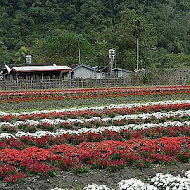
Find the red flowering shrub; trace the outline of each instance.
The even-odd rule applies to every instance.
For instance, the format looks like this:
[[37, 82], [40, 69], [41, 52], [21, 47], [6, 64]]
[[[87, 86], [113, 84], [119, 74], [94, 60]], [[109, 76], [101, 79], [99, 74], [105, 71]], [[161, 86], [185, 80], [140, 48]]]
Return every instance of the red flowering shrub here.
[[2, 181], [9, 183], [14, 183], [23, 178], [26, 178], [27, 176], [26, 174], [22, 172], [18, 172], [16, 167], [11, 165], [5, 164], [7, 165], [4, 165], [0, 164], [0, 180], [4, 180]]
[[152, 139], [133, 139], [125, 142], [109, 140], [98, 142], [84, 142], [76, 146], [71, 146], [63, 144], [53, 146], [49, 149], [46, 150], [41, 148], [33, 147], [29, 147], [22, 150], [8, 149], [2, 149], [0, 152], [0, 162], [10, 165], [9, 170], [2, 170], [1, 176], [4, 178], [6, 175], [6, 180], [14, 181], [18, 178], [14, 178], [10, 175], [22, 176], [21, 173], [16, 172], [17, 168], [24, 172], [28, 172], [32, 174], [38, 174], [43, 176], [50, 175], [54, 175], [59, 169], [64, 170], [70, 170], [76, 173], [80, 173], [88, 171], [91, 168], [108, 168], [112, 171], [122, 168], [126, 165], [134, 165], [138, 167], [146, 167], [154, 163], [170, 163], [183, 161], [184, 162], [190, 160], [190, 137], [162, 137], [164, 138]]

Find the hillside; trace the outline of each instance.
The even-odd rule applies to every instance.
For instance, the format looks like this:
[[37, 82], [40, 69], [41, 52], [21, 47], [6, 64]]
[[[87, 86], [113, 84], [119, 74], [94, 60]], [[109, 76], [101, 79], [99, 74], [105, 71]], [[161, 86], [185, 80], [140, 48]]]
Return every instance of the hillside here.
[[20, 64], [24, 62], [24, 58], [27, 53], [32, 53], [34, 63], [53, 63], [70, 65], [78, 62], [78, 50], [80, 47], [81, 53], [81, 59], [83, 63], [91, 65], [107, 65], [108, 61], [108, 49], [115, 48], [117, 53], [116, 60], [117, 66], [135, 70], [136, 58], [136, 37], [139, 36], [140, 42], [140, 68], [160, 68], [183, 67], [190, 66], [190, 0], [87, 0], [1, 0], [0, 5], [0, 51], [1, 55], [0, 60], [0, 64], [9, 63], [13, 63]]

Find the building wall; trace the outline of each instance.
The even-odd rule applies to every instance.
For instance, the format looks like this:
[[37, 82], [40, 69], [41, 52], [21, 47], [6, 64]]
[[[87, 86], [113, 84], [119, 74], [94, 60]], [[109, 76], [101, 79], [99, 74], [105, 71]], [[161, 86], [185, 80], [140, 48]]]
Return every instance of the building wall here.
[[91, 70], [84, 67], [81, 67], [77, 68], [77, 69], [73, 71], [73, 78], [84, 78], [82, 79], [90, 78], [94, 79], [95, 77], [95, 72]]
[[98, 79], [102, 79], [103, 77], [103, 73], [101, 72], [95, 72], [95, 78]]
[[131, 77], [131, 72], [125, 71], [123, 73], [123, 78]]
[[117, 70], [116, 72], [115, 70], [115, 76], [119, 78], [126, 78], [131, 77], [131, 72], [121, 70]]
[[168, 69], [167, 71], [167, 75], [170, 76], [170, 81], [173, 81], [171, 82], [176, 81], [174, 82], [180, 84], [184, 84], [189, 81], [190, 81], [190, 68], [184, 68], [186, 69], [179, 68], [176, 68], [172, 69]]

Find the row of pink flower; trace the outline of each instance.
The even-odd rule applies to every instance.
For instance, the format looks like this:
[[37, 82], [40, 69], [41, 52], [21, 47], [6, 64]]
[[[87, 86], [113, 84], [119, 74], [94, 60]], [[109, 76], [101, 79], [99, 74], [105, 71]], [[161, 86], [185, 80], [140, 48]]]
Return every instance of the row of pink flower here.
[[190, 138], [190, 126], [188, 125], [180, 125], [182, 126], [177, 126], [159, 127], [143, 129], [135, 130], [131, 130], [123, 129], [119, 131], [107, 130], [104, 131], [100, 133], [90, 132], [83, 133], [77, 134], [72, 134], [68, 133], [57, 136], [52, 135], [48, 134], [41, 137], [24, 136], [15, 138], [11, 137], [12, 138], [1, 138], [0, 141], [0, 149], [9, 148], [22, 149], [30, 146], [34, 146], [43, 148], [47, 148], [53, 145], [66, 143], [67, 144], [75, 144], [73, 145], [79, 144], [83, 142], [99, 142], [105, 140], [114, 140], [125, 141], [129, 139], [146, 138], [154, 139], [155, 138], [159, 138], [165, 136], [171, 137], [182, 136], [189, 136]]
[[190, 87], [188, 86], [177, 86], [173, 87], [169, 87], [161, 88], [163, 87], [135, 88], [120, 88], [114, 89], [116, 88], [111, 88], [101, 91], [101, 90], [97, 92], [95, 91], [91, 91], [89, 92], [84, 90], [84, 91], [80, 93], [76, 93], [58, 94], [42, 94], [44, 95], [39, 94], [33, 95], [35, 94], [29, 95], [11, 96], [7, 98], [7, 96], [1, 96], [2, 98], [0, 101], [0, 103], [13, 102], [33, 101], [40, 100], [54, 100], [73, 99], [82, 99], [80, 98], [86, 99], [90, 98], [113, 97], [118, 96], [116, 97], [123, 96], [133, 96], [152, 95], [163, 95], [182, 94], [189, 94], [190, 92]]
[[[156, 163], [167, 163], [167, 164], [175, 162], [187, 162], [190, 158], [190, 137], [162, 137], [164, 138], [152, 139], [151, 140], [140, 138], [134, 139], [124, 142], [111, 140], [98, 142], [84, 142], [75, 146], [70, 146], [65, 144], [55, 145], [48, 149], [44, 149], [35, 147], [31, 147], [21, 150], [11, 149], [7, 148], [0, 150], [0, 161], [2, 169], [0, 175], [0, 179], [9, 182], [14, 182], [18, 179], [18, 175], [24, 177], [28, 174], [35, 174], [44, 176], [47, 175], [54, 175], [56, 171], [63, 170], [70, 170], [76, 173], [87, 171], [90, 169], [99, 168], [107, 168], [111, 170], [116, 170], [124, 167], [127, 165], [133, 165], [139, 167], [146, 167]], [[8, 170], [6, 170], [3, 166], [7, 166]], [[14, 179], [14, 174], [17, 176]]]
[[167, 104], [161, 105], [163, 104], [151, 105], [141, 106], [137, 106], [130, 108], [125, 108], [127, 107], [121, 108], [116, 108], [97, 110], [88, 110], [90, 109], [75, 111], [62, 111], [64, 112], [54, 111], [46, 113], [35, 113], [21, 114], [17, 115], [11, 114], [1, 115], [0, 117], [0, 121], [4, 121], [17, 120], [23, 121], [29, 119], [33, 119], [54, 118], [60, 118], [64, 119], [73, 118], [78, 118], [82, 117], [86, 118], [97, 117], [113, 117], [119, 115], [133, 114], [142, 113], [149, 113], [161, 111], [183, 110], [190, 108], [190, 103], [178, 103], [176, 104]]
[[128, 125], [129, 128], [132, 124], [136, 125], [145, 124], [152, 124], [150, 123], [157, 124], [164, 123], [170, 121], [177, 121], [181, 122], [186, 121], [190, 121], [190, 112], [186, 113], [187, 112], [183, 112], [180, 114], [176, 114], [179, 112], [172, 112], [177, 115], [173, 116], [172, 113], [168, 114], [164, 113], [163, 116], [159, 117], [151, 116], [144, 118], [138, 117], [140, 118], [132, 119], [124, 119], [126, 118], [121, 119], [117, 118], [118, 119], [105, 118], [108, 120], [104, 121], [94, 118], [93, 120], [89, 121], [84, 121], [80, 120], [71, 122], [67, 122], [64, 120], [58, 120], [60, 121], [54, 120], [48, 120], [36, 122], [28, 120], [28, 121], [20, 123], [15, 125], [10, 123], [0, 124], [1, 128], [1, 131], [12, 132], [17, 132], [21, 130], [25, 132], [35, 132], [41, 130], [53, 131], [57, 131], [59, 129], [67, 129], [76, 130], [85, 128], [88, 129], [98, 129], [99, 127], [103, 128], [104, 127], [106, 128], [118, 126], [124, 126]]

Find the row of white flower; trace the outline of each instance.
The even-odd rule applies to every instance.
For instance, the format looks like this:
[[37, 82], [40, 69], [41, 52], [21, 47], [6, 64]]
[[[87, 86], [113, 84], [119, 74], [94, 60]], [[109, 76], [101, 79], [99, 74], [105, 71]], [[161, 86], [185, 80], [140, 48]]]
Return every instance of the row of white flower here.
[[101, 121], [105, 122], [110, 121], [119, 121], [123, 119], [127, 120], [134, 119], [139, 119], [146, 120], [144, 119], [154, 118], [158, 119], [176, 117], [181, 117], [190, 116], [190, 110], [180, 110], [176, 111], [163, 112], [145, 113], [140, 114], [122, 115], [116, 116], [112, 118], [109, 118], [93, 117], [90, 119], [65, 119], [67, 120], [61, 119], [42, 119], [37, 121], [33, 120], [19, 121], [13, 122], [15, 123], [7, 122], [0, 122], [0, 130], [1, 128], [1, 127], [7, 125], [5, 126], [16, 127], [26, 125], [34, 126], [46, 124], [57, 125], [63, 123], [82, 123], [94, 121]]
[[0, 122], [0, 130], [2, 126], [6, 126], [15, 127], [26, 125], [33, 126], [37, 126], [45, 124], [55, 125], [67, 123], [78, 123], [82, 124], [86, 122], [97, 121], [101, 121], [105, 122], [110, 121], [119, 121], [123, 119], [127, 120], [134, 119], [141, 119], [143, 120], [151, 118], [161, 119], [164, 118], [181, 117], [190, 116], [190, 110], [180, 110], [176, 111], [162, 112], [146, 113], [138, 114], [125, 115], [121, 116], [121, 115], [110, 118], [93, 117], [90, 119], [69, 119], [65, 120], [61, 119], [43, 119], [35, 121], [36, 120], [17, 121], [13, 123], [9, 122]]
[[[185, 173], [184, 177], [180, 176], [181, 175], [175, 176], [174, 176], [170, 174], [165, 174], [165, 175], [161, 173], [156, 174], [156, 176], [148, 180], [147, 179], [147, 183], [145, 183], [140, 180], [133, 178], [127, 180], [123, 180], [118, 183], [117, 185], [119, 190], [156, 190], [160, 189], [171, 190], [189, 190], [190, 188], [190, 170]], [[110, 188], [105, 185], [102, 185], [92, 184], [83, 188], [83, 190], [111, 190], [111, 188]], [[53, 188], [55, 189], [50, 189], [53, 190], [64, 190], [60, 188]]]
[[49, 135], [56, 136], [61, 136], [59, 135], [70, 133], [68, 134], [73, 134], [92, 133], [101, 133], [105, 131], [106, 130], [119, 132], [124, 129], [128, 130], [129, 129], [134, 130], [151, 128], [155, 127], [159, 127], [178, 126], [182, 126], [186, 125], [190, 126], [190, 121], [178, 122], [180, 121], [171, 121], [169, 122], [160, 123], [156, 124], [150, 123], [135, 125], [137, 124], [132, 124], [121, 126], [111, 126], [107, 127], [91, 128], [81, 128], [78, 130], [70, 130], [60, 129], [55, 132], [45, 131], [38, 131], [34, 133], [25, 132], [19, 131], [14, 135], [9, 133], [0, 133], [0, 138], [11, 138], [11, 137], [15, 138], [19, 137], [28, 136], [36, 138], [39, 138], [43, 136]]
[[170, 101], [165, 101], [151, 102], [143, 103], [125, 104], [113, 104], [105, 106], [87, 107], [78, 108], [76, 107], [67, 109], [63, 109], [47, 110], [40, 110], [42, 111], [37, 110], [32, 112], [30, 112], [14, 113], [0, 112], [0, 116], [11, 115], [9, 114], [18, 116], [20, 115], [37, 114], [49, 113], [54, 112], [58, 113], [67, 111], [69, 112], [76, 111], [93, 110], [101, 110], [105, 109], [120, 108], [129, 108], [145, 106], [161, 105], [174, 104], [182, 104], [186, 103], [189, 104], [190, 102], [190, 100], [174, 100], [176, 101], [168, 100]]

